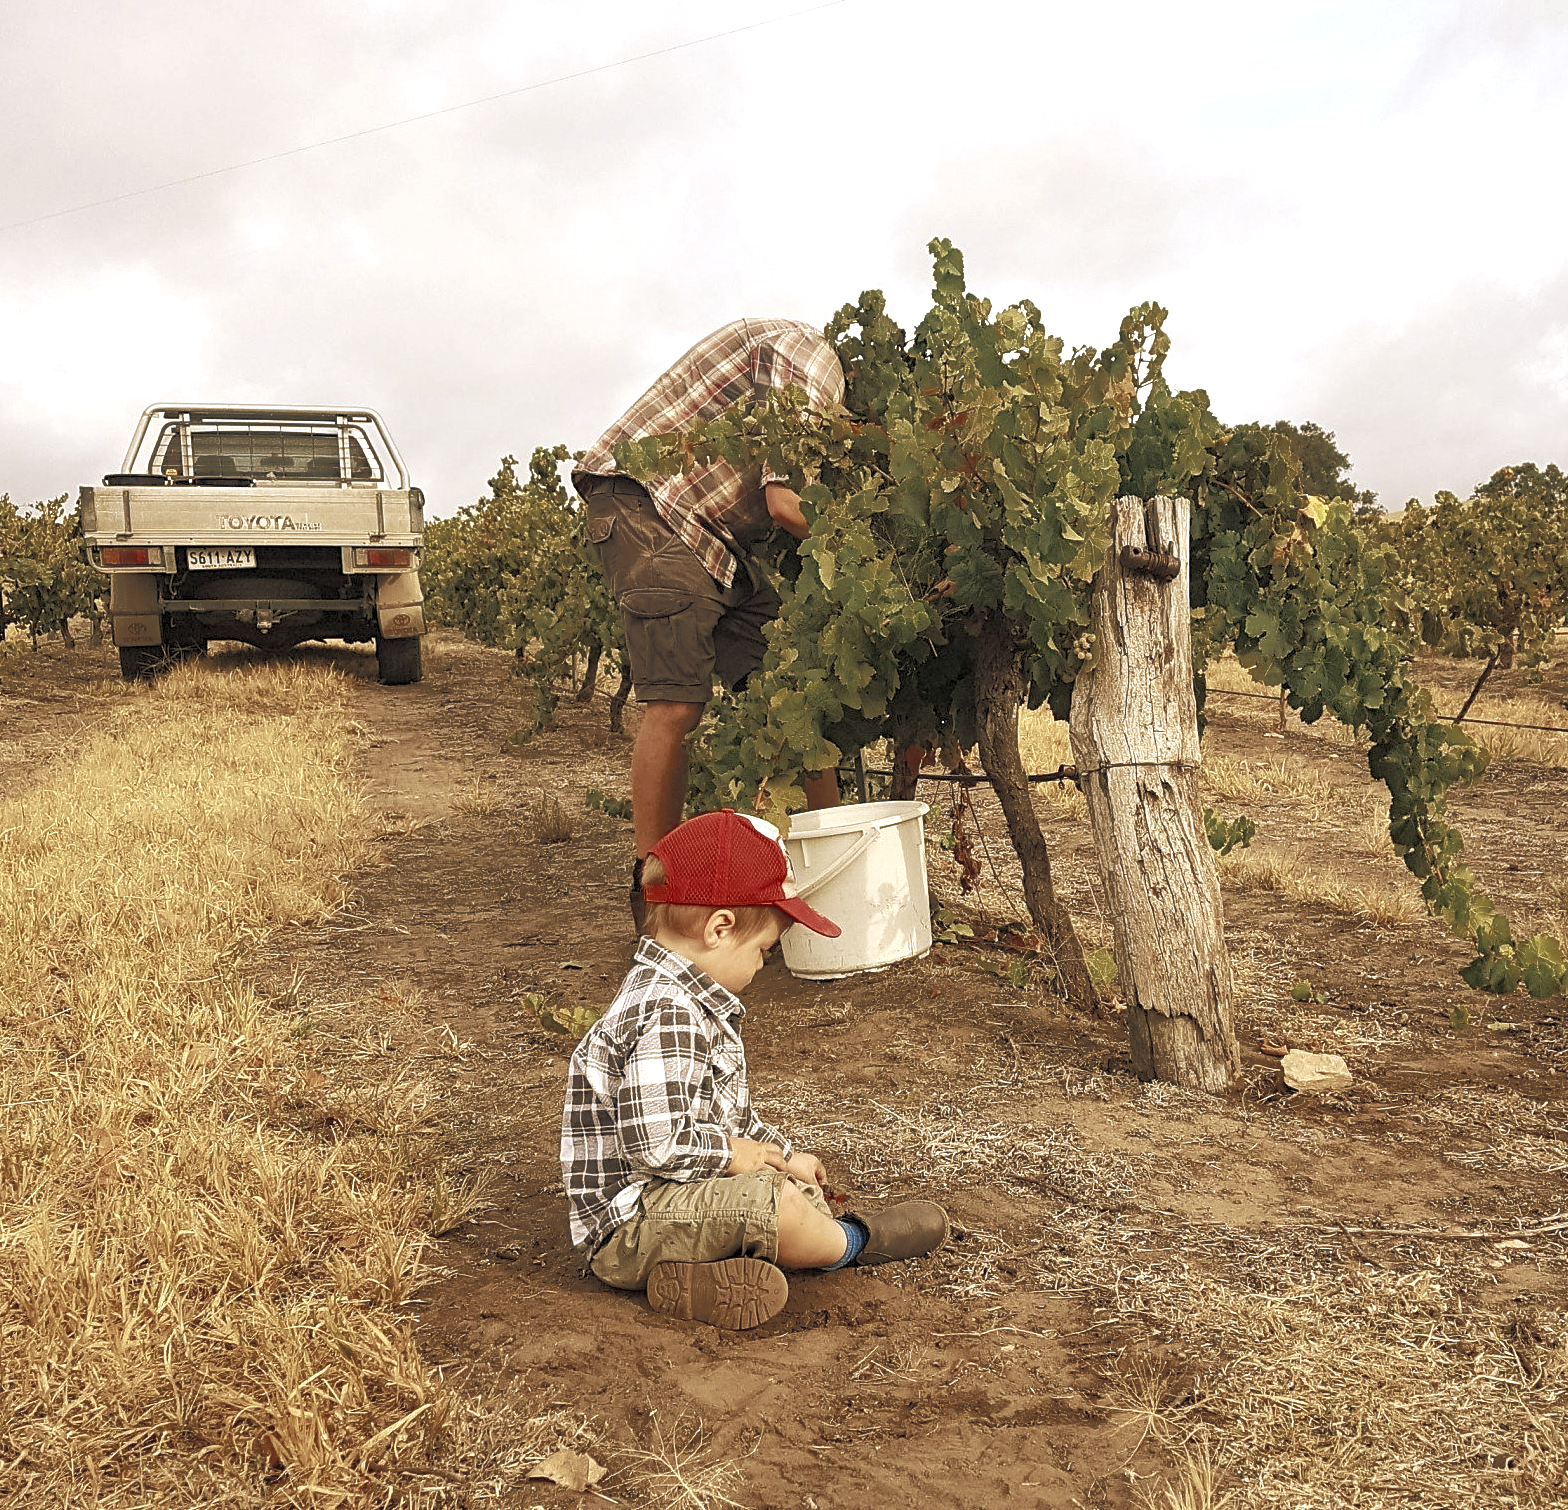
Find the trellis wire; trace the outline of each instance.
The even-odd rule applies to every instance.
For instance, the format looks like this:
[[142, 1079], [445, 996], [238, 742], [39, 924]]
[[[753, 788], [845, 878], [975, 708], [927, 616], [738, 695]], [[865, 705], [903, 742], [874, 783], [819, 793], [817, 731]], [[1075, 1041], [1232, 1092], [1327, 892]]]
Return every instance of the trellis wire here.
[[[1568, 729], [1530, 724], [1524, 724], [1470, 717], [1465, 717], [1463, 722], [1496, 727], [1555, 733], [1561, 735], [1568, 735]], [[1238, 689], [1211, 688], [1206, 691], [1206, 697], [1219, 696], [1235, 696], [1273, 701], [1277, 701], [1277, 694], [1252, 692]]]

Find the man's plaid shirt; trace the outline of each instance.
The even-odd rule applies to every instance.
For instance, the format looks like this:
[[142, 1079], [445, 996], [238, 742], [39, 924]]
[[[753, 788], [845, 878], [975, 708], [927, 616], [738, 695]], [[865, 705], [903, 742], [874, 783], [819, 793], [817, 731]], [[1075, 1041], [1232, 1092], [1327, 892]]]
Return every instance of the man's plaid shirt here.
[[790, 1147], [780, 1132], [754, 1115], [750, 1100], [740, 1026], [745, 1009], [740, 1000], [686, 960], [649, 938], [640, 939], [631, 968], [608, 1012], [585, 1035], [571, 1058], [562, 1127], [561, 1158], [573, 1245], [588, 1244], [591, 1253], [636, 1212], [642, 1188], [653, 1181], [685, 1181], [722, 1176], [729, 1162], [728, 1134]]
[[[593, 477], [616, 474], [613, 447], [623, 442], [684, 430], [695, 422], [715, 418], [741, 397], [760, 398], [795, 383], [803, 388], [813, 409], [842, 404], [845, 387], [842, 369], [831, 346], [820, 332], [801, 322], [778, 319], [743, 319], [726, 326], [701, 340], [639, 398], [585, 453], [572, 478], [580, 493]], [[691, 472], [647, 484], [658, 512], [722, 586], [731, 587], [738, 569], [734, 551], [746, 554], [773, 528], [764, 493], [766, 482], [783, 480], [754, 470], [744, 473], [721, 459]]]

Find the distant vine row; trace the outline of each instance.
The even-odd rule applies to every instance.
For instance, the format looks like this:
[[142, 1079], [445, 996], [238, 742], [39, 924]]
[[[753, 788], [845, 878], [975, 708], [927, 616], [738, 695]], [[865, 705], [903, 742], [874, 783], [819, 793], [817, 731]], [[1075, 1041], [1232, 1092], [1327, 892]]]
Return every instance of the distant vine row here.
[[579, 653], [588, 656], [582, 691], [590, 694], [605, 656], [622, 670], [621, 686], [611, 704], [611, 727], [619, 730], [621, 709], [630, 690], [619, 618], [595, 554], [581, 532], [581, 509], [560, 479], [560, 464], [571, 457], [565, 446], [535, 448], [526, 481], [518, 480], [515, 457], [504, 457], [487, 496], [448, 519], [433, 521], [426, 528], [421, 576], [428, 612], [439, 622], [458, 628], [481, 643], [507, 648], [529, 663], [534, 698], [527, 734], [544, 728], [558, 704], [560, 687]]

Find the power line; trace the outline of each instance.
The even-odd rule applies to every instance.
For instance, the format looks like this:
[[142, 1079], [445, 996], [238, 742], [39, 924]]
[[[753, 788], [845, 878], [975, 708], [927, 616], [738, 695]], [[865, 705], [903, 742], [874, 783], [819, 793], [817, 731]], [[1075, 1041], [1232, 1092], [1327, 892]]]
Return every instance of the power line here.
[[508, 99], [687, 50], [847, 4], [850, 0], [826, 0], [819, 4], [614, 61], [504, 91], [239, 162], [1, 225], [0, 234], [284, 159]]

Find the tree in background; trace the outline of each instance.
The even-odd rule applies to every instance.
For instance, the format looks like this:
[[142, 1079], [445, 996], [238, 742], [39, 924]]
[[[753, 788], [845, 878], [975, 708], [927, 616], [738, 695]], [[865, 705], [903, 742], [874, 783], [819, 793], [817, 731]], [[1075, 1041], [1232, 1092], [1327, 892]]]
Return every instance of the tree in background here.
[[1252, 432], [1277, 438], [1295, 459], [1300, 469], [1297, 486], [1307, 495], [1349, 502], [1359, 518], [1377, 512], [1376, 494], [1369, 490], [1358, 490], [1348, 476], [1352, 464], [1350, 458], [1338, 448], [1334, 434], [1310, 420], [1297, 424], [1280, 419], [1271, 425], [1249, 423], [1236, 426], [1234, 433], [1243, 436]]

